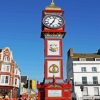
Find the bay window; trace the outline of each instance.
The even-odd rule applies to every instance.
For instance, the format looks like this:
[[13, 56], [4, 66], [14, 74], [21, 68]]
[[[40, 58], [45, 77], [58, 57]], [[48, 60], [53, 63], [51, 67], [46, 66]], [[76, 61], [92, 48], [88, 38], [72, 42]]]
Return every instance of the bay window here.
[[3, 72], [10, 72], [10, 65], [2, 65], [1, 70]]
[[4, 84], [8, 84], [9, 82], [9, 76], [5, 75], [1, 75], [1, 83]]

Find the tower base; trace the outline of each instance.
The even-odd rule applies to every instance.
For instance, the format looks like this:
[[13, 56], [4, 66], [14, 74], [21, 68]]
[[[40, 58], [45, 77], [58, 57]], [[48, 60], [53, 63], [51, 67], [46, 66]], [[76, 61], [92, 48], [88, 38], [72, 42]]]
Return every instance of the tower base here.
[[71, 95], [71, 84], [69, 83], [64, 83], [60, 84], [54, 83], [42, 83], [38, 84], [37, 82], [38, 94], [38, 100], [72, 100]]

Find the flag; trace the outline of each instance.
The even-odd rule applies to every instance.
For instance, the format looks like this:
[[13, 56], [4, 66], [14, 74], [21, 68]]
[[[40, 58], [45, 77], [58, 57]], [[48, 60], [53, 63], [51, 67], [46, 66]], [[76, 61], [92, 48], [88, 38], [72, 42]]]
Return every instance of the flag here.
[[36, 80], [30, 80], [30, 88], [34, 90], [36, 89]]

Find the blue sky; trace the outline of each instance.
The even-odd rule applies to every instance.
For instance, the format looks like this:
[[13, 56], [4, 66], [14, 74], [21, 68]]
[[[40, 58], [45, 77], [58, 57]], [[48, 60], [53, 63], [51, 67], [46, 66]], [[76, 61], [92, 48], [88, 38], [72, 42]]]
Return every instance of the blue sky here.
[[[50, 4], [51, 0], [0, 0], [0, 48], [8, 47], [12, 50], [14, 58], [16, 62], [19, 66], [21, 70], [22, 75], [28, 75], [31, 79], [35, 79], [41, 81], [43, 80], [44, 74], [43, 76], [44, 66], [44, 43], [43, 39], [40, 38], [41, 30], [41, 19], [42, 11], [46, 6]], [[73, 48], [75, 53], [76, 52], [83, 52], [87, 53], [96, 52], [100, 47], [100, 0], [55, 0], [57, 6], [58, 5], [59, 6], [65, 11], [66, 29], [67, 34], [63, 40], [63, 57], [64, 63], [64, 79], [65, 79], [67, 75], [66, 74], [67, 52], [69, 48]]]

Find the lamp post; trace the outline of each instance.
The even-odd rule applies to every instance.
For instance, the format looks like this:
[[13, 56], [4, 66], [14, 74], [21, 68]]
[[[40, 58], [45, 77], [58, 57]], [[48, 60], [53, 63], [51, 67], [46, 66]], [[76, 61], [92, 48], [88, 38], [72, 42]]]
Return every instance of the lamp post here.
[[76, 100], [76, 95], [74, 89], [74, 81], [72, 77], [70, 79], [72, 87], [72, 99]]
[[84, 86], [82, 84], [80, 87], [82, 94], [82, 100], [83, 100], [83, 94]]

